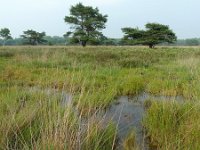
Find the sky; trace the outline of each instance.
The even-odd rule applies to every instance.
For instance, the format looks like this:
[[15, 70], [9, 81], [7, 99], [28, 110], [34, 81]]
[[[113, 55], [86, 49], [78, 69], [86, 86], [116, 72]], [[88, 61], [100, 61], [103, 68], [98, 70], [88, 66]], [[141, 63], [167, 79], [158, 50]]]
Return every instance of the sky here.
[[199, 5], [200, 7], [200, 0], [0, 0], [0, 28], [6, 27], [10, 29], [13, 37], [18, 37], [23, 34], [23, 30], [32, 29], [41, 32], [45, 31], [47, 35], [54, 36], [61, 36], [69, 30], [69, 26], [64, 21], [65, 16], [69, 15], [69, 10], [71, 6], [81, 2], [85, 5], [89, 6], [98, 7], [100, 11], [100, 13], [108, 15], [108, 21], [106, 24], [106, 29], [103, 30], [104, 35], [108, 37], [117, 38], [121, 38], [123, 35], [120, 28], [127, 27], [138, 27], [144, 30], [144, 26], [146, 23], [153, 22], [169, 25], [171, 29], [175, 32], [179, 39], [191, 38], [200, 37], [200, 20], [199, 16], [200, 12]]

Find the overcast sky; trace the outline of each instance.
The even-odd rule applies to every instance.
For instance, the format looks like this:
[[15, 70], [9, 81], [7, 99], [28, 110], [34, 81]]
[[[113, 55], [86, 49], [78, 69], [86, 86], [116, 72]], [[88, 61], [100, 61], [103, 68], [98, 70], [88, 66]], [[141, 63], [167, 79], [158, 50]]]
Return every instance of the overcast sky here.
[[69, 10], [70, 6], [75, 4], [81, 2], [85, 5], [90, 5], [99, 8], [100, 12], [108, 15], [107, 28], [103, 32], [106, 36], [118, 38], [122, 37], [121, 28], [124, 27], [135, 27], [144, 28], [144, 25], [148, 22], [155, 22], [164, 24], [169, 25], [172, 30], [177, 34], [178, 38], [185, 38], [200, 37], [200, 8], [200, 0], [0, 0], [0, 28], [7, 27], [10, 29], [13, 36], [17, 37], [22, 34], [23, 31], [29, 29], [33, 29], [41, 32], [44, 31], [49, 35], [53, 36], [55, 35], [62, 36], [67, 30], [68, 32], [69, 27], [64, 21], [64, 17], [69, 14]]

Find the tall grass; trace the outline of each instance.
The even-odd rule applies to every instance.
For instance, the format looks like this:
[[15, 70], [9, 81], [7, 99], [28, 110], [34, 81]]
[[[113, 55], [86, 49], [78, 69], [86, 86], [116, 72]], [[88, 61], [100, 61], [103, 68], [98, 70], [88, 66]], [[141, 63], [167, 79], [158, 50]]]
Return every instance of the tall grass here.
[[0, 148], [3, 149], [70, 149], [86, 149], [90, 148], [98, 150], [103, 149], [110, 149], [114, 148], [115, 144], [116, 134], [116, 129], [113, 124], [103, 125], [101, 121], [97, 120], [92, 120], [81, 122], [86, 118], [74, 110], [75, 108], [69, 105], [68, 107], [63, 107], [60, 102], [61, 98], [59, 95], [53, 95], [47, 96], [42, 90], [39, 92], [35, 91], [25, 92], [16, 91], [16, 89], [7, 89], [8, 90], [6, 93], [8, 97], [1, 97], [1, 107], [2, 107], [1, 111], [0, 132], [1, 130], [0, 143]]
[[150, 137], [151, 141], [155, 145], [160, 149], [182, 150], [185, 149], [200, 149], [200, 120], [198, 116], [199, 116], [200, 112], [199, 106], [200, 103], [196, 104], [197, 103], [189, 103], [179, 104], [175, 102], [152, 102], [151, 106], [147, 112], [147, 114], [144, 119], [144, 125], [146, 128]]
[[[200, 68], [199, 58], [200, 48], [161, 48], [150, 50], [143, 47], [89, 47], [85, 48], [77, 47], [2, 47], [0, 51], [0, 149], [79, 149], [88, 150], [86, 149], [106, 150], [115, 149], [117, 141], [117, 125], [111, 122], [105, 125], [103, 119], [95, 118], [90, 120], [90, 116], [99, 110], [106, 109], [115, 101], [117, 96], [124, 95], [136, 95], [143, 91], [147, 91], [156, 95], [179, 95], [184, 97], [188, 103], [181, 104], [166, 102], [149, 104], [144, 121], [144, 125], [153, 144], [162, 149], [199, 149], [199, 119], [198, 119], [200, 107], [198, 103], [200, 96], [199, 72]], [[124, 149], [139, 149], [135, 142], [135, 135], [132, 131], [123, 143]], [[62, 92], [73, 94], [73, 103], [67, 107], [64, 107], [61, 102], [62, 98]], [[51, 95], [46, 91], [52, 90]], [[36, 88], [37, 90], [30, 90]]]

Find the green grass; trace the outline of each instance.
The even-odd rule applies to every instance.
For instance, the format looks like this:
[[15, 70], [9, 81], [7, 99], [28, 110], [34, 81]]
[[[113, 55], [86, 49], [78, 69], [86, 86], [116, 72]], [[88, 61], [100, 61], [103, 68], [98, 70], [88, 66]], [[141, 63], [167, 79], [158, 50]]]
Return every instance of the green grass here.
[[180, 104], [173, 102], [167, 102], [159, 103], [153, 102], [152, 106], [151, 106], [147, 112], [147, 114], [144, 119], [144, 124], [147, 130], [151, 140], [159, 149], [183, 150], [190, 149], [200, 149], [200, 120], [198, 116], [200, 113], [200, 108], [199, 110], [200, 105], [195, 103], [190, 103]]
[[[172, 96], [179, 95], [184, 97], [187, 103], [183, 104], [169, 103], [152, 103], [148, 110], [144, 120], [144, 125], [152, 142], [160, 149], [198, 149], [200, 145], [199, 136], [199, 119], [196, 117], [200, 115], [200, 106], [198, 105], [200, 96], [200, 47], [183, 48], [173, 47], [160, 47], [152, 50], [144, 47], [88, 47], [84, 48], [80, 47], [0, 47], [0, 130], [2, 134], [0, 136], [0, 149], [87, 149], [89, 148], [98, 150], [103, 149], [107, 150], [114, 149], [116, 138], [116, 125], [111, 124], [103, 129], [101, 123], [95, 120], [87, 123], [87, 127], [84, 132], [80, 132], [80, 118], [84, 117], [100, 109], [106, 108], [115, 101], [117, 96], [124, 95], [136, 95], [144, 91], [157, 95], [165, 95]], [[52, 95], [50, 96], [44, 92], [48, 89], [57, 89], [59, 94], [63, 91], [73, 94], [73, 107], [66, 109], [60, 106], [61, 94]], [[124, 143], [129, 150], [134, 140], [134, 134], [130, 134]], [[74, 112], [75, 107], [81, 113], [77, 116]], [[38, 87], [39, 91], [30, 91], [34, 87]]]
[[139, 149], [136, 142], [135, 143], [136, 139], [135, 131], [133, 130], [134, 131], [130, 131], [129, 136], [128, 134], [123, 143], [123, 149], [126, 150], [138, 150]]

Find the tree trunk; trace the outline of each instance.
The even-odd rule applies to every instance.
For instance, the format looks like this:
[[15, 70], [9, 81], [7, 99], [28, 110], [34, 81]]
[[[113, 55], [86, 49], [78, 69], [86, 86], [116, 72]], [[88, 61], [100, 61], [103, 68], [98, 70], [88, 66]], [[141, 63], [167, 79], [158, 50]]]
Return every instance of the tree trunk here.
[[6, 40], [3, 41], [3, 46], [5, 46], [6, 42]]
[[86, 45], [86, 41], [81, 41], [81, 44], [84, 48]]
[[154, 48], [154, 45], [153, 44], [149, 44], [149, 48], [152, 48], [150, 49]]

